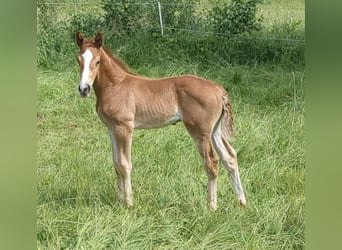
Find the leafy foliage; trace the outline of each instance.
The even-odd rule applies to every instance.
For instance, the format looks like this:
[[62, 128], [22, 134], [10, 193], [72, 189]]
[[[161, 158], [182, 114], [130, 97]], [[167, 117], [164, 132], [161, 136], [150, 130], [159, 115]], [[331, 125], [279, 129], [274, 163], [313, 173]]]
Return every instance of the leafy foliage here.
[[222, 5], [215, 6], [212, 10], [210, 14], [212, 19], [213, 28], [216, 33], [226, 33], [233, 34], [250, 33], [254, 31], [260, 30], [262, 18], [256, 16], [257, 10], [257, 4], [261, 3], [262, 0], [232, 0], [231, 4], [226, 3]]
[[[98, 30], [105, 34], [106, 43], [112, 48], [121, 51], [118, 55], [123, 57], [131, 65], [142, 65], [150, 59], [156, 58], [156, 54], [168, 60], [175, 58], [196, 61], [201, 64], [206, 65], [208, 61], [226, 61], [231, 64], [248, 64], [281, 63], [285, 65], [304, 65], [304, 48], [303, 43], [292, 43], [268, 38], [277, 37], [287, 37], [297, 40], [304, 40], [303, 23], [291, 20], [279, 22], [264, 23], [257, 12], [261, 0], [233, 0], [230, 5], [221, 3], [212, 8], [208, 5], [204, 5], [192, 0], [182, 0], [175, 3], [162, 2], [163, 24], [167, 29], [161, 37], [157, 3], [153, 2], [101, 0], [100, 4], [69, 5], [63, 4], [52, 5], [48, 4], [43, 0], [39, 0], [37, 7], [37, 65], [42, 68], [56, 70], [63, 70], [75, 64], [74, 57], [77, 49], [74, 43], [74, 35], [76, 31], [81, 31], [88, 36], [93, 36]], [[178, 29], [185, 29], [223, 33], [224, 37], [210, 34], [186, 33]]]
[[90, 15], [86, 13], [82, 12], [78, 12], [80, 13], [73, 13], [71, 16], [70, 27], [71, 25], [72, 29], [70, 29], [70, 36], [74, 35], [76, 31], [81, 31], [86, 34], [95, 34], [99, 31], [103, 31], [103, 22], [104, 22], [103, 18], [97, 17], [99, 16]]
[[168, 4], [166, 0], [164, 5], [163, 3], [161, 12], [162, 10], [163, 21], [166, 25], [167, 27], [171, 29], [171, 31], [176, 31], [173, 29], [184, 29], [184, 27], [193, 26], [197, 25], [199, 20], [199, 17], [195, 15], [196, 3], [197, 1], [192, 0], [190, 1], [183, 0], [181, 1], [177, 1], [177, 4]]
[[104, 18], [103, 25], [106, 30], [113, 34], [128, 34], [141, 31], [146, 31], [150, 32], [155, 30], [158, 26], [158, 19], [152, 18], [157, 13], [156, 4], [137, 5], [133, 3], [126, 0], [122, 0], [121, 3], [116, 3], [110, 0], [103, 0], [103, 9], [105, 13], [103, 17]]

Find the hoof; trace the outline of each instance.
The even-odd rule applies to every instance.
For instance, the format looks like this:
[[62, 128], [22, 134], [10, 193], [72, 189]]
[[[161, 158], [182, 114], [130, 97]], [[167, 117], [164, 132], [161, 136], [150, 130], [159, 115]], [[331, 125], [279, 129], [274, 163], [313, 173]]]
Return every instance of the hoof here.
[[241, 199], [240, 198], [239, 203], [241, 207], [245, 207], [246, 205], [247, 204], [245, 199]]
[[210, 211], [216, 211], [217, 209], [217, 204], [212, 203], [208, 203], [208, 207]]
[[129, 209], [133, 208], [133, 203], [126, 203], [126, 207]]

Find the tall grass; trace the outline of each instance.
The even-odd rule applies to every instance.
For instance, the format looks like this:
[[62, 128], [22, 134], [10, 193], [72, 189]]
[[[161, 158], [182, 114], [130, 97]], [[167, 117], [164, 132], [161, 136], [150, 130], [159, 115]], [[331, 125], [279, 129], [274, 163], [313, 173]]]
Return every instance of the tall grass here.
[[76, 86], [78, 79], [77, 68], [62, 72], [38, 71], [38, 208], [38, 248], [99, 249], [107, 248], [114, 249], [244, 249], [248, 248], [263, 249], [304, 248], [304, 154], [303, 129], [304, 117], [303, 84], [303, 72], [289, 72], [275, 67], [211, 67], [210, 72], [179, 61], [148, 68], [140, 68], [146, 75], [153, 76], [191, 72], [223, 84], [230, 91], [237, 130], [236, 141], [232, 143], [238, 152], [242, 180], [246, 191], [248, 206], [242, 210], [236, 202], [227, 173], [222, 167], [219, 178], [218, 202], [219, 208], [215, 213], [210, 213], [206, 207], [207, 180], [196, 147], [181, 124], [155, 130], [136, 130], [133, 140], [133, 184], [135, 207], [128, 211], [115, 197], [116, 179], [112, 165], [111, 148], [106, 129], [98, 119], [94, 109], [95, 97], [79, 99]]

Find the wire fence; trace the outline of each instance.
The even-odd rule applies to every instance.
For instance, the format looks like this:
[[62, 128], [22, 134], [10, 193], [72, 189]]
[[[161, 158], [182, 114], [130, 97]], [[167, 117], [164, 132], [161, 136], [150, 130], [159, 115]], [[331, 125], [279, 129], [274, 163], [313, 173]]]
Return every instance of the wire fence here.
[[[220, 6], [220, 4], [196, 3], [162, 2], [158, 1], [154, 2], [136, 2], [132, 3], [96, 1], [89, 2], [38, 2], [37, 6], [38, 22], [38, 34], [42, 28], [78, 29], [93, 33], [97, 30], [103, 30], [105, 26], [107, 30], [114, 33], [135, 33], [142, 32], [154, 34], [159, 33], [162, 35], [171, 35], [177, 32], [187, 33], [201, 35], [214, 35], [233, 36], [229, 33], [215, 31], [211, 22], [209, 13], [214, 8]], [[292, 43], [304, 43], [305, 10], [298, 7], [286, 8], [282, 7], [262, 5], [258, 7], [257, 15], [262, 19], [262, 32], [258, 35], [253, 35], [253, 39], [264, 39], [277, 40]], [[240, 34], [232, 34], [237, 38]]]
[[[224, 29], [216, 30], [215, 25], [215, 8], [221, 8], [225, 4], [208, 4], [209, 0], [204, 3], [200, 1], [184, 3], [185, 0], [179, 2], [143, 1], [128, 3], [128, 1], [96, 0], [85, 2], [65, 2], [38, 0], [37, 7], [37, 65], [40, 67], [60, 69], [57, 62], [62, 62], [66, 65], [71, 65], [70, 55], [76, 53], [75, 46], [70, 46], [74, 41], [75, 32], [80, 31], [87, 36], [92, 36], [100, 31], [105, 34], [106, 43], [114, 47], [117, 46], [117, 52], [132, 64], [139, 64], [138, 59], [148, 56], [147, 54], [136, 56], [138, 46], [142, 50], [151, 51], [157, 44], [179, 51], [179, 56], [187, 55], [198, 56], [199, 61], [206, 57], [217, 55], [227, 61], [240, 64], [272, 62], [273, 63], [281, 63], [286, 62], [287, 65], [302, 65], [304, 60], [305, 40], [304, 36], [305, 24], [304, 9], [296, 7], [287, 8], [274, 5], [259, 5], [255, 16], [260, 22], [260, 29], [249, 33], [230, 32]], [[157, 48], [158, 53], [164, 57], [168, 57], [162, 50]], [[130, 58], [134, 58], [134, 61], [130, 62]]]

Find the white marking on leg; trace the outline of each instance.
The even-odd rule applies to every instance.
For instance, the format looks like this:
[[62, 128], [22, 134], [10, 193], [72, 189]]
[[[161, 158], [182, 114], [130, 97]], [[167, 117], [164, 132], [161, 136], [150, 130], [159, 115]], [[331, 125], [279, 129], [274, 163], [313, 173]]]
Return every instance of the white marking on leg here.
[[[241, 182], [238, 168], [238, 164], [236, 161], [236, 154], [233, 148], [226, 141], [226, 146], [224, 144], [223, 139], [221, 135], [221, 126], [219, 123], [218, 125], [214, 132], [212, 136], [213, 138], [213, 143], [221, 159], [223, 164], [229, 172], [234, 191], [239, 200], [241, 205], [246, 205], [246, 201], [244, 193]], [[226, 148], [227, 145], [228, 148]]]
[[209, 188], [208, 193], [208, 200], [210, 209], [215, 210], [217, 209], [217, 177], [209, 177], [208, 175], [208, 184]]
[[125, 200], [128, 207], [132, 207], [133, 205], [132, 191], [131, 180], [131, 172], [129, 169], [129, 172], [126, 177], [124, 181], [125, 191]]

